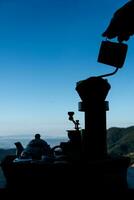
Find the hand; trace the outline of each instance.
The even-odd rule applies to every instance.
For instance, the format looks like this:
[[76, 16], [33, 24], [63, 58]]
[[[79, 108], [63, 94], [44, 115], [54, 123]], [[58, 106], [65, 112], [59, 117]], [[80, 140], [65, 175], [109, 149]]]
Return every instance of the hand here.
[[117, 37], [118, 41], [121, 42], [125, 40], [126, 41], [128, 40], [130, 36], [134, 34], [134, 0], [131, 0], [115, 12], [112, 19], [111, 20], [106, 30], [106, 31], [101, 35], [110, 39]]

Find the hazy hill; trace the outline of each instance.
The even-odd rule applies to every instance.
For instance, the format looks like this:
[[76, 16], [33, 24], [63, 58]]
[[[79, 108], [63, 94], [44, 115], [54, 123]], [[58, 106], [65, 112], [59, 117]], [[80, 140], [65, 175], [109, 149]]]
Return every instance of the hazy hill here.
[[131, 160], [131, 162], [134, 162], [134, 126], [130, 126], [132, 127], [123, 128], [113, 127], [108, 129], [107, 134], [107, 138], [108, 150], [110, 154], [122, 155], [126, 155], [130, 156]]

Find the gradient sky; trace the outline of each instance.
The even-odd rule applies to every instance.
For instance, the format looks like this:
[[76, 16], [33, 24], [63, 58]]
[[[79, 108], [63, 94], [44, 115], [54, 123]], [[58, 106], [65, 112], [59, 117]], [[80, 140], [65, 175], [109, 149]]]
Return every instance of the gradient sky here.
[[[109, 72], [113, 72], [114, 68], [97, 62], [97, 58], [101, 41], [104, 39], [101, 35], [107, 26], [115, 10], [128, 1], [122, 0], [119, 1], [115, 0], [59, 0], [0, 0], [0, 135], [17, 134], [29, 134], [37, 132], [51, 136], [62, 136], [66, 135], [66, 130], [74, 127], [72, 123], [68, 120], [67, 111], [75, 111], [75, 119], [80, 119], [81, 127], [83, 128], [84, 113], [78, 111], [78, 102], [81, 100], [75, 90], [76, 82], [95, 75], [98, 75]], [[134, 125], [134, 108], [133, 104], [134, 100], [134, 50], [134, 36], [128, 41], [129, 48], [126, 60], [123, 68], [114, 76], [108, 78], [109, 82], [112, 86], [107, 99], [109, 103], [110, 110], [107, 114], [107, 127], [116, 126], [122, 127], [127, 126]]]

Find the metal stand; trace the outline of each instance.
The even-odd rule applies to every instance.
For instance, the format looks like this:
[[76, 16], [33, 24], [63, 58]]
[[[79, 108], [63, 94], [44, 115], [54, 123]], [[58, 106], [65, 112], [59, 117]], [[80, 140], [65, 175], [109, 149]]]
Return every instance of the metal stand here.
[[[105, 100], [109, 91], [111, 87], [107, 80], [102, 78], [108, 76], [112, 75], [116, 73], [118, 69], [116, 69], [113, 73], [107, 74], [101, 76], [88, 78], [88, 79], [78, 82], [76, 86], [76, 89], [82, 101], [79, 104], [79, 111], [85, 112], [85, 128], [82, 135], [82, 156], [87, 164], [88, 166], [87, 171], [85, 170], [87, 177], [89, 174], [89, 178], [91, 181], [91, 186], [95, 179], [96, 181], [100, 180], [99, 187], [103, 185], [105, 189], [106, 188], [113, 190], [125, 190], [127, 187], [127, 169], [130, 162], [130, 158], [120, 157], [112, 158], [107, 152], [107, 140], [106, 117], [106, 112], [108, 109], [108, 101]], [[98, 172], [98, 174], [95, 173]]]
[[82, 100], [83, 101], [79, 103], [79, 110], [85, 112], [85, 130], [82, 136], [82, 141], [83, 155], [90, 160], [91, 159], [98, 159], [103, 158], [107, 156], [107, 151], [106, 130], [106, 110], [108, 110], [108, 103], [105, 99], [110, 89], [110, 84], [104, 79], [100, 77], [92, 77], [77, 83], [76, 89], [78, 93]]

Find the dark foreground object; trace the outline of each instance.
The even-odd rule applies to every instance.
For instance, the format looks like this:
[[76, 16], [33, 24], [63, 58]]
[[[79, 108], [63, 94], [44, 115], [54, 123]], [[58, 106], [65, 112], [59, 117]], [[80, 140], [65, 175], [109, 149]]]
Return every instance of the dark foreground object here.
[[41, 161], [19, 162], [17, 163], [13, 162], [14, 158], [13, 156], [7, 156], [2, 163], [2, 168], [7, 181], [7, 185], [5, 191], [9, 193], [18, 193], [22, 194], [26, 193], [33, 194], [42, 194], [42, 193], [50, 195], [54, 195], [53, 191], [56, 191], [57, 195], [63, 193], [67, 195], [69, 194], [77, 196], [82, 195], [90, 195], [90, 194], [98, 191], [104, 194], [109, 192], [112, 193], [125, 193], [129, 192], [127, 186], [127, 170], [129, 163], [129, 159], [124, 157], [118, 158], [109, 158], [102, 160], [93, 160], [89, 162], [81, 161], [73, 162], [75, 163], [64, 160], [56, 160], [52, 162]]

